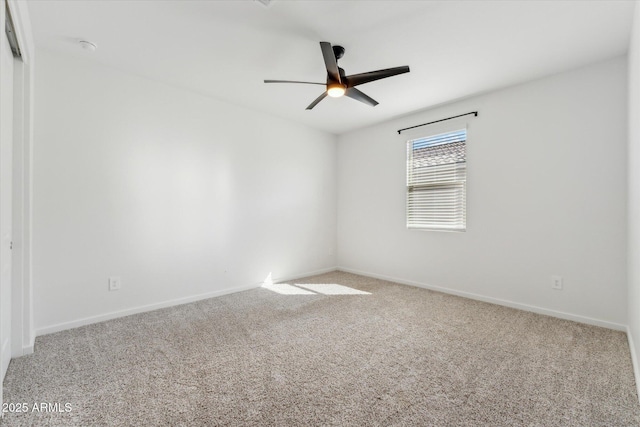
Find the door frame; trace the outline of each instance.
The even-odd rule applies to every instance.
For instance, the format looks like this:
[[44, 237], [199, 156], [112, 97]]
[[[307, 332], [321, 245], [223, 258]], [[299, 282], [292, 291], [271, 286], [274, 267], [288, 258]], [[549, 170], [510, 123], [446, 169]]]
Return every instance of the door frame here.
[[[2, 106], [0, 106], [0, 126], [4, 132], [0, 140], [2, 161], [0, 165], [1, 179], [3, 180], [0, 190], [0, 219], [3, 227], [0, 231], [0, 271], [0, 303], [2, 312], [0, 318], [0, 373], [3, 378], [12, 357], [11, 348], [13, 333], [11, 326], [12, 301], [11, 297], [12, 287], [12, 253], [10, 240], [12, 240], [12, 226], [11, 222], [13, 193], [12, 180], [12, 170], [13, 160], [12, 153], [14, 142], [12, 129], [13, 125], [13, 90], [14, 86], [13, 79], [14, 59], [9, 42], [9, 38], [4, 33], [0, 42], [0, 53], [2, 57], [0, 62], [2, 82]], [[3, 8], [4, 16], [0, 22], [7, 21], [6, 8]]]
[[[29, 16], [26, 2], [15, 0], [6, 0], [21, 53], [21, 60], [14, 60], [13, 65], [14, 70], [13, 141], [12, 176], [13, 180], [12, 195], [13, 227], [12, 234], [13, 246], [12, 253], [11, 348], [11, 358], [33, 353], [34, 349], [34, 338], [32, 268], [32, 246], [31, 241], [32, 219], [32, 174], [33, 128], [34, 46]], [[4, 3], [0, 12], [0, 29], [4, 32], [6, 16]], [[0, 394], [2, 388], [0, 383]]]
[[[12, 256], [11, 311], [11, 358], [33, 353], [35, 340], [33, 312], [32, 259], [32, 190], [34, 93], [34, 68], [35, 48], [27, 3], [17, 0], [6, 0], [21, 54], [21, 60], [13, 60], [14, 73], [13, 138], [12, 176], [13, 180], [12, 196], [13, 224], [12, 236], [13, 244]], [[4, 3], [0, 7], [0, 30], [5, 30], [6, 10]], [[0, 405], [3, 401], [2, 377], [0, 378]]]
[[21, 60], [14, 60], [14, 88], [13, 199], [12, 301], [11, 336], [12, 358], [29, 354], [34, 351], [34, 339], [32, 269], [32, 246], [31, 241], [32, 219], [32, 176], [33, 124], [34, 46], [27, 6], [27, 2], [16, 0], [7, 0], [8, 5], [21, 53]]

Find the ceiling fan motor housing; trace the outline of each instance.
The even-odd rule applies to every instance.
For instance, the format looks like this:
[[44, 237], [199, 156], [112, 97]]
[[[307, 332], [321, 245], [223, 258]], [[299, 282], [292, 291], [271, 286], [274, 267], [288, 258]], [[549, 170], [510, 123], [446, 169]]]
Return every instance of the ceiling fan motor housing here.
[[[338, 69], [339, 71], [340, 81], [343, 85], [347, 86], [347, 80], [346, 75], [344, 69], [339, 67]], [[329, 73], [327, 75], [327, 84], [338, 83], [338, 82], [333, 79]]]

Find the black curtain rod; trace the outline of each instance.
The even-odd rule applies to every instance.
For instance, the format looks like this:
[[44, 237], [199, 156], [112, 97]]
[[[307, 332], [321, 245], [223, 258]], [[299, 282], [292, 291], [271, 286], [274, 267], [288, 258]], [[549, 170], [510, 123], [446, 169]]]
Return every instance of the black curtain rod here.
[[401, 134], [401, 132], [419, 127], [429, 125], [440, 122], [452, 119], [469, 115], [473, 114], [476, 118], [478, 115], [478, 111], [473, 111], [475, 112], [471, 112], [438, 120], [418, 125], [398, 130], [398, 134]]

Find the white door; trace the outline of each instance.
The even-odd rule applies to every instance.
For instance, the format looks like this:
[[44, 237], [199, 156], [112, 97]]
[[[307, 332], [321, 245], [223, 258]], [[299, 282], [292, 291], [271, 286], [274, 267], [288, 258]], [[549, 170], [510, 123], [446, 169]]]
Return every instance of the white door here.
[[12, 261], [11, 252], [12, 230], [12, 166], [13, 126], [13, 56], [2, 24], [1, 33], [2, 31], [0, 50], [0, 339], [1, 351], [0, 355], [1, 367], [1, 376], [3, 380], [11, 357], [11, 280], [12, 276], [11, 269]]

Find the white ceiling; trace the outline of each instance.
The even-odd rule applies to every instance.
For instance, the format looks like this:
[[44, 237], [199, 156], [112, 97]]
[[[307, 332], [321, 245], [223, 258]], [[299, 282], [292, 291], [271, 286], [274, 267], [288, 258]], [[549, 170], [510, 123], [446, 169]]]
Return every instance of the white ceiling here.
[[[109, 1], [87, 0], [82, 1], [30, 0], [29, 7], [37, 47], [86, 57], [110, 66], [253, 109], [259, 110], [337, 134], [456, 99], [548, 75], [627, 53], [634, 2], [609, 0], [563, 1], [308, 1], [274, 0], [268, 8], [255, 1], [195, 1], [177, 0]], [[338, 64], [351, 74], [404, 65], [410, 65], [410, 73], [358, 86], [361, 90], [379, 102], [379, 106], [371, 107], [348, 98], [327, 98], [311, 111], [304, 110], [322, 91], [323, 87], [311, 85], [263, 84], [264, 78], [323, 82], [327, 77], [318, 41], [326, 41], [344, 46], [347, 52]], [[82, 50], [76, 42], [84, 38], [99, 45], [95, 53]]]

